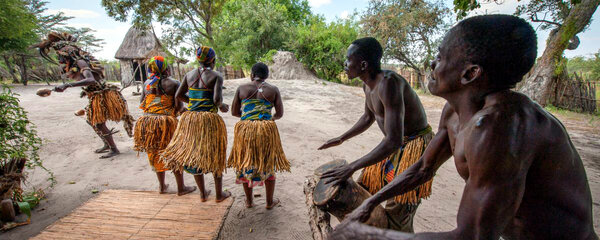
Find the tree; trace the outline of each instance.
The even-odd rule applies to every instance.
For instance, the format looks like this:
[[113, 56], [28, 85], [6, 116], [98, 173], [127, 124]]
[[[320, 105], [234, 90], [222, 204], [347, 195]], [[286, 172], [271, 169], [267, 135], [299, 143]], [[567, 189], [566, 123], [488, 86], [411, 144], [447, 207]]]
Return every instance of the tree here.
[[340, 82], [340, 75], [343, 71], [346, 50], [350, 43], [358, 37], [358, 27], [353, 19], [336, 21], [338, 22], [326, 23], [322, 16], [313, 16], [304, 24], [299, 25], [295, 31], [293, 37], [288, 41], [287, 46], [304, 66], [316, 73], [318, 77], [329, 81]]
[[360, 22], [363, 31], [365, 35], [376, 37], [382, 43], [384, 50], [384, 58], [390, 60], [395, 60], [408, 67], [416, 71], [418, 75], [418, 79], [421, 88], [425, 89], [424, 77], [426, 69], [433, 58], [443, 33], [447, 27], [446, 21], [449, 16], [449, 10], [440, 2], [433, 3], [424, 1], [398, 0], [371, 0], [366, 11], [362, 16]]
[[[569, 1], [555, 0], [547, 1], [532, 1], [525, 5], [522, 5], [517, 8], [516, 14], [528, 16], [530, 20], [541, 24], [540, 27], [544, 29], [552, 29], [549, 37], [546, 42], [546, 48], [534, 67], [530, 72], [528, 76], [520, 86], [519, 90], [540, 104], [545, 105], [550, 101], [552, 101], [553, 89], [565, 74], [565, 61], [562, 57], [565, 49], [575, 49], [579, 43], [579, 39], [575, 36], [584, 31], [591, 22], [591, 18], [600, 3], [600, 0], [573, 0]], [[479, 4], [471, 0], [454, 0], [455, 10], [467, 12], [478, 7]], [[544, 16], [540, 18], [541, 13]]]
[[154, 21], [171, 27], [170, 32], [176, 37], [180, 37], [182, 42], [186, 42], [196, 47], [197, 43], [208, 42], [209, 45], [214, 46], [214, 33], [213, 22], [215, 17], [218, 16], [227, 0], [149, 0], [145, 1], [131, 0], [102, 0], [102, 4], [106, 10], [109, 16], [114, 18], [119, 21], [126, 22], [131, 13], [133, 19], [133, 23], [138, 26], [149, 26]]
[[217, 47], [215, 47], [220, 62], [240, 67], [248, 68], [254, 64], [270, 50], [283, 48], [289, 38], [293, 28], [294, 20], [293, 14], [289, 13], [286, 5], [277, 3], [277, 1], [253, 0], [241, 0], [228, 2], [218, 21], [218, 29], [220, 30], [215, 36]]

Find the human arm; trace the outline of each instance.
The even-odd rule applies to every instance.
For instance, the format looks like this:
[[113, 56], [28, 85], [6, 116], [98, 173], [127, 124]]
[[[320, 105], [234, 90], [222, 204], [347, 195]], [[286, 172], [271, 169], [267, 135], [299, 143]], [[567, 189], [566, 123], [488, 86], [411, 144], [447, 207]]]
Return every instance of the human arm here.
[[217, 106], [222, 112], [226, 113], [229, 109], [229, 106], [222, 101], [223, 99], [222, 94], [223, 80], [222, 76], [219, 75], [221, 74], [217, 74], [215, 81], [214, 88], [214, 92], [213, 101], [216, 107]]
[[234, 98], [232, 102], [231, 110], [232, 116], [239, 117], [241, 117], [241, 101], [239, 96], [240, 92], [240, 89], [239, 86], [235, 93]]
[[375, 120], [375, 116], [368, 107], [365, 101], [365, 111], [356, 123], [346, 132], [340, 136], [329, 140], [324, 144], [317, 149], [321, 150], [325, 149], [342, 144], [345, 141], [364, 132], [372, 125]]
[[184, 77], [175, 94], [175, 99], [182, 102], [187, 103], [189, 103], [189, 97], [185, 95], [188, 91], [188, 81], [187, 79], [188, 75], [187, 73]]
[[284, 113], [284, 109], [282, 100], [281, 95], [279, 89], [275, 87], [276, 94], [276, 98], [274, 102], [275, 114], [273, 117], [273, 120], [277, 120], [281, 118], [282, 117]]
[[75, 63], [77, 63], [79, 68], [83, 69], [82, 74], [85, 78], [72, 83], [66, 83], [55, 87], [55, 91], [58, 92], [62, 92], [68, 88], [71, 87], [81, 87], [91, 85], [97, 83], [97, 81], [94, 77], [90, 69], [89, 70], [89, 65], [83, 60], [79, 60]]
[[331, 170], [323, 174], [321, 178], [327, 178], [324, 183], [328, 184], [330, 183], [337, 184], [343, 182], [352, 175], [355, 171], [374, 164], [381, 161], [399, 149], [403, 145], [404, 127], [404, 112], [403, 85], [395, 81], [384, 81], [377, 93], [379, 97], [385, 113], [383, 127], [385, 136], [377, 146], [366, 155], [351, 163]]

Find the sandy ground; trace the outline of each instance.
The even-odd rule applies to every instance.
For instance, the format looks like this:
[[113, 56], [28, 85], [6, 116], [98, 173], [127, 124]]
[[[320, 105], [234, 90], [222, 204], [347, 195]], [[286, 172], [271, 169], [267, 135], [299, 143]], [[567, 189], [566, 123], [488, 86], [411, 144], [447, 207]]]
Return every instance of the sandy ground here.
[[[305, 177], [311, 174], [313, 169], [326, 162], [336, 159], [344, 159], [352, 161], [365, 154], [381, 140], [382, 135], [375, 124], [366, 132], [340, 146], [322, 151], [315, 149], [330, 138], [340, 135], [354, 124], [364, 110], [364, 95], [359, 88], [318, 81], [272, 80], [280, 89], [285, 103], [285, 115], [278, 123], [285, 152], [292, 165], [292, 172], [279, 174], [277, 179], [276, 194], [282, 205], [270, 211], [265, 210], [264, 188], [255, 188], [257, 208], [248, 209], [244, 208], [242, 187], [235, 184], [233, 171], [229, 171], [224, 177], [225, 187], [235, 195], [235, 202], [228, 215], [221, 235], [221, 239], [310, 239], [310, 232], [302, 188]], [[13, 89], [20, 94], [21, 104], [28, 112], [31, 121], [35, 123], [44, 142], [40, 155], [46, 166], [54, 172], [58, 183], [54, 188], [47, 190], [48, 196], [34, 211], [31, 224], [1, 234], [0, 239], [23, 239], [36, 235], [47, 226], [79, 206], [94, 195], [91, 190], [115, 189], [156, 190], [158, 185], [155, 175], [148, 166], [146, 154], [137, 155], [132, 149], [133, 142], [123, 131], [114, 137], [123, 154], [111, 159], [101, 160], [92, 151], [102, 143], [81, 117], [77, 117], [72, 114], [86, 105], [88, 100], [79, 98], [79, 89], [71, 89], [43, 99], [33, 93], [42, 86], [17, 86]], [[433, 195], [423, 202], [417, 213], [415, 227], [417, 231], [441, 231], [454, 229], [456, 222], [456, 214], [464, 183], [456, 173], [453, 161], [448, 161], [438, 172], [433, 185]], [[558, 114], [566, 126], [585, 164], [594, 202], [595, 230], [600, 233], [600, 128], [597, 120], [592, 122], [578, 114]], [[440, 98], [430, 96], [420, 96], [427, 112], [429, 122], [436, 130], [444, 101]], [[29, 173], [28, 187], [47, 187], [47, 175], [40, 169]], [[124, 90], [131, 112], [137, 118], [142, 114], [137, 107], [140, 98], [131, 94], [133, 88]], [[231, 102], [236, 87], [246, 80], [229, 80], [224, 84], [227, 88], [224, 92], [226, 102]], [[233, 140], [233, 125], [239, 120], [227, 114], [222, 114], [228, 128], [229, 149]], [[173, 176], [169, 174], [166, 178], [172, 189], [176, 186]], [[186, 173], [185, 180], [188, 185], [194, 184], [192, 176]], [[212, 177], [207, 176], [207, 185], [213, 187]], [[108, 126], [122, 129], [121, 124], [112, 123]]]

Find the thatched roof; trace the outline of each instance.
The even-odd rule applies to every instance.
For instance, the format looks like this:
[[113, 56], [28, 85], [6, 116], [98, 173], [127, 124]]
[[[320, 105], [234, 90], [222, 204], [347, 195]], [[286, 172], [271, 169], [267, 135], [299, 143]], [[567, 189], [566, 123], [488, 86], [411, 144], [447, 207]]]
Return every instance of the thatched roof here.
[[157, 37], [152, 29], [143, 30], [132, 26], [127, 33], [115, 55], [115, 59], [128, 59], [145, 60], [153, 56], [157, 55], [161, 55], [166, 57], [170, 53], [165, 52]]

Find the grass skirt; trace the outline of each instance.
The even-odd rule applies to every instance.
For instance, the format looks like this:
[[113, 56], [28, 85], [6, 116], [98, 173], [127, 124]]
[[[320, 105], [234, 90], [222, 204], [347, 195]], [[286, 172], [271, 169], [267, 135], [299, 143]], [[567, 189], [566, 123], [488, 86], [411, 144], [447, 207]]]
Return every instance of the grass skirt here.
[[274, 121], [266, 120], [244, 120], [239, 122], [235, 125], [234, 132], [234, 144], [228, 160], [228, 167], [232, 167], [238, 172], [245, 172], [251, 170], [257, 173], [271, 173], [285, 171], [290, 171], [290, 164], [285, 155], [282, 147], [279, 133], [276, 125]]
[[118, 122], [123, 121], [124, 127], [130, 137], [133, 136], [133, 117], [129, 114], [126, 100], [124, 98], [119, 91], [117, 86], [108, 86], [103, 89], [95, 91], [86, 91], [85, 93], [89, 100], [89, 104], [86, 108], [86, 113], [87, 119], [94, 127], [98, 124], [104, 123], [108, 120]]
[[172, 116], [153, 114], [145, 114], [136, 121], [134, 132], [134, 150], [143, 152], [158, 151], [165, 149], [173, 136], [177, 126], [177, 119]]
[[[374, 165], [365, 168], [359, 180], [362, 185], [366, 187], [371, 194], [374, 194], [380, 190], [388, 181], [385, 177], [393, 179], [419, 160], [427, 146], [433, 137], [434, 133], [430, 131], [409, 141], [400, 149], [384, 160]], [[395, 197], [395, 202], [405, 204], [417, 204], [421, 198], [426, 198], [431, 195], [432, 179], [427, 182], [419, 186], [411, 191]], [[395, 167], [394, 172], [385, 174], [383, 169], [390, 160]], [[387, 175], [392, 174], [392, 176]]]
[[161, 154], [161, 158], [167, 168], [177, 171], [183, 171], [184, 167], [196, 168], [204, 173], [212, 172], [215, 176], [221, 176], [225, 170], [226, 164], [227, 135], [224, 121], [217, 113], [207, 112], [186, 111], [181, 117], [171, 141]]

